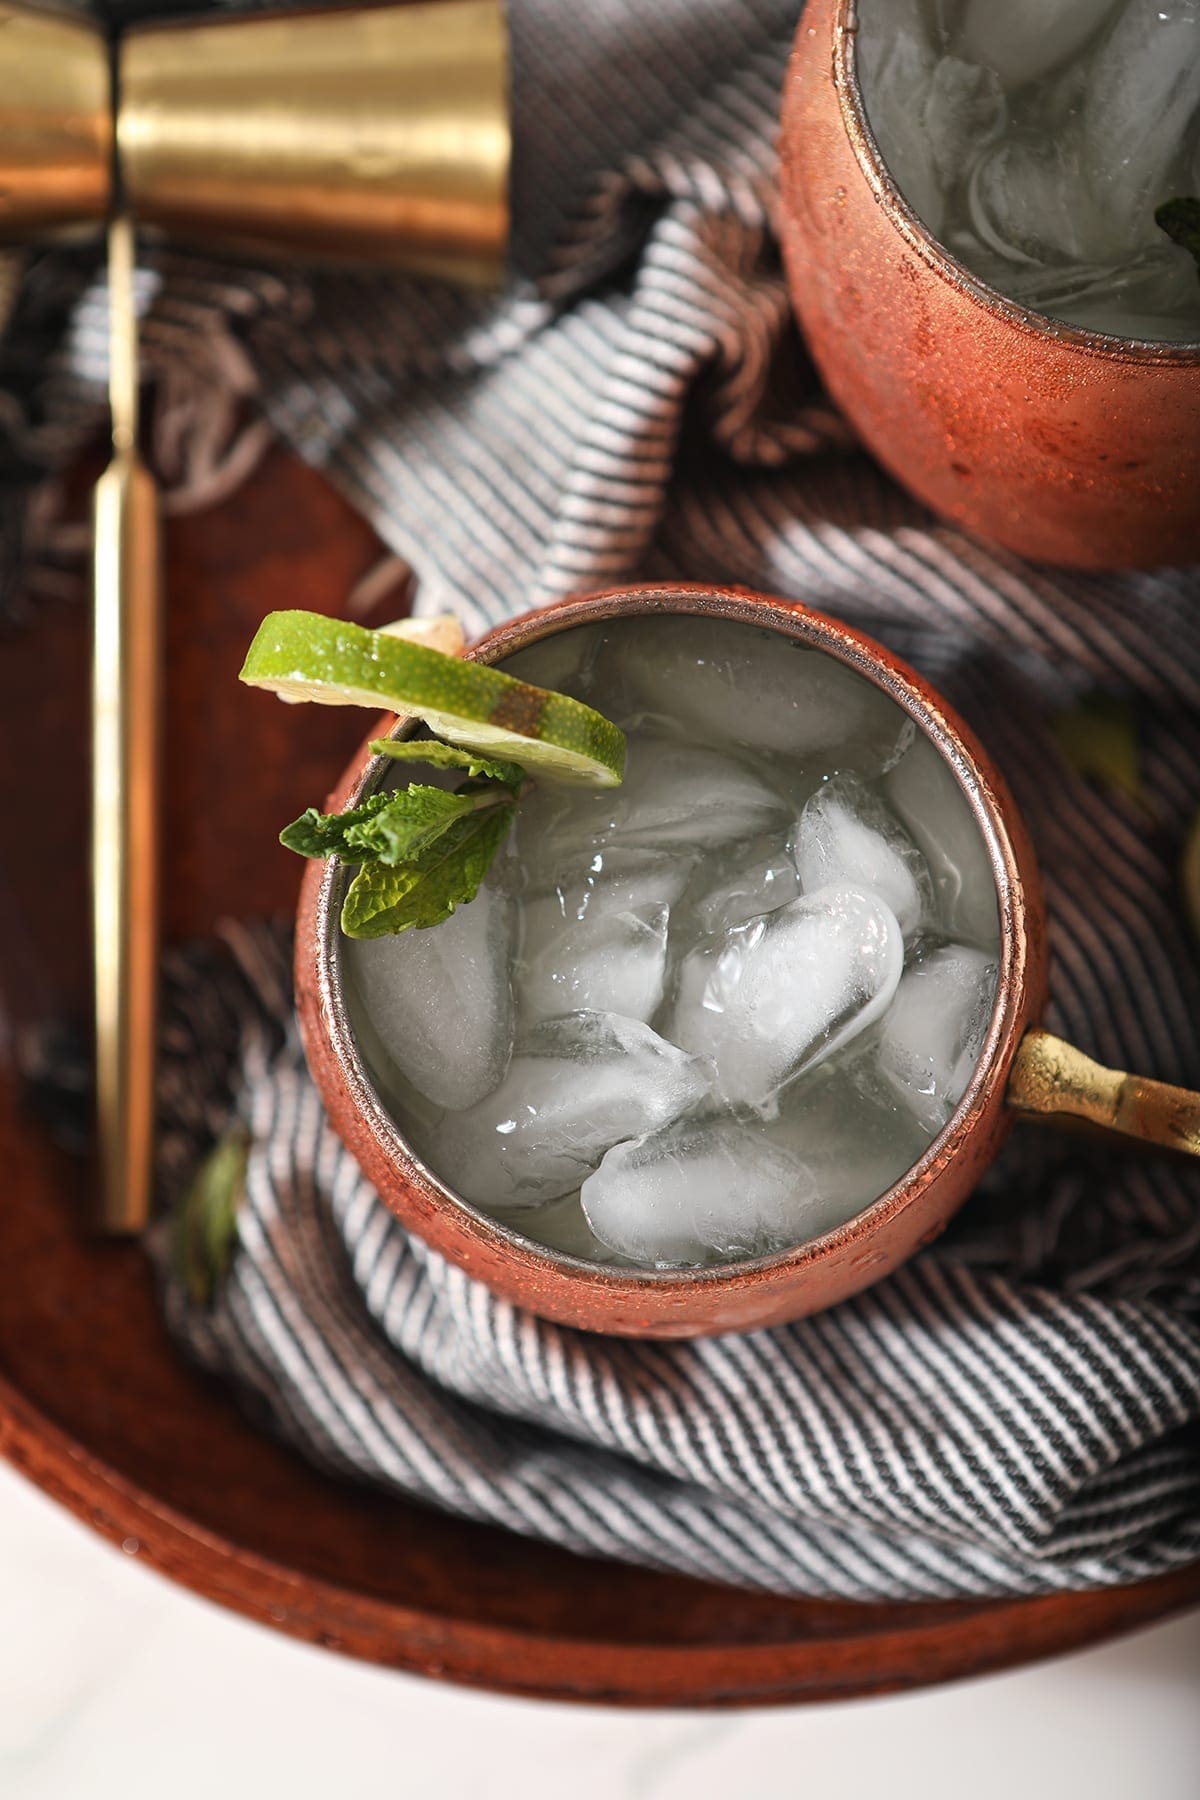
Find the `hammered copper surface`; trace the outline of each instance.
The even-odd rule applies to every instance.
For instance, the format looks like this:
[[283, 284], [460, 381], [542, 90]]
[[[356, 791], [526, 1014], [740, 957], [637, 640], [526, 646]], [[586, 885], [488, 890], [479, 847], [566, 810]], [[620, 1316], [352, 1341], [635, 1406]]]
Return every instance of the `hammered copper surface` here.
[[906, 487], [946, 518], [1027, 557], [1076, 566], [1179, 564], [1200, 557], [1200, 347], [1135, 345], [1045, 320], [990, 291], [939, 247], [901, 199], [880, 160], [858, 96], [854, 51], [855, 0], [808, 0], [785, 85], [781, 130], [783, 241], [792, 301], [828, 389], [873, 452]]
[[[1021, 1037], [1042, 1011], [1046, 973], [1045, 925], [1033, 852], [1008, 790], [980, 744], [921, 678], [874, 641], [798, 604], [736, 589], [675, 585], [612, 590], [528, 615], [493, 630], [470, 654], [488, 662], [573, 624], [665, 613], [710, 615], [775, 630], [842, 659], [889, 692], [937, 742], [953, 765], [988, 842], [1000, 900], [1001, 969], [992, 1027], [977, 1069], [953, 1120], [904, 1179], [856, 1218], [820, 1239], [777, 1256], [696, 1271], [654, 1272], [620, 1271], [552, 1254], [463, 1203], [419, 1161], [378, 1099], [354, 1041], [340, 988], [338, 914], [343, 876], [337, 865], [311, 863], [304, 878], [296, 939], [297, 1000], [306, 1053], [335, 1127], [388, 1205], [405, 1224], [495, 1292], [547, 1318], [584, 1329], [658, 1338], [710, 1335], [773, 1324], [823, 1309], [880, 1279], [938, 1234], [964, 1201], [1006, 1134], [1013, 1116], [1004, 1101], [1009, 1071]], [[372, 761], [365, 745], [338, 785], [333, 806], [349, 805], [369, 777]]]
[[[164, 1331], [148, 1263], [136, 1244], [95, 1243], [80, 1231], [91, 1179], [86, 1165], [51, 1145], [41, 1122], [24, 1109], [12, 1066], [0, 1064], [0, 1158], [5, 1174], [0, 1247], [0, 1453], [98, 1533], [153, 1569], [275, 1630], [382, 1665], [526, 1695], [653, 1705], [777, 1704], [912, 1686], [1024, 1662], [1129, 1629], [1200, 1600], [1200, 1565], [1126, 1588], [1013, 1602], [871, 1605], [785, 1600], [581, 1558], [320, 1475], [245, 1419], [230, 1392], [183, 1364]], [[274, 842], [279, 825], [314, 798], [362, 729], [351, 713], [313, 707], [299, 714], [235, 682], [246, 644], [266, 609], [295, 605], [333, 610], [380, 554], [369, 530], [310, 470], [275, 455], [219, 510], [167, 522], [168, 708], [165, 927], [168, 940], [211, 931], [219, 918], [292, 908], [300, 866]], [[0, 705], [13, 741], [30, 752], [0, 763], [0, 794], [9, 828], [26, 848], [0, 882], [0, 992], [15, 1024], [71, 1012], [88, 994], [84, 795], [78, 724], [87, 696], [87, 621], [79, 602], [42, 600], [0, 656]]]

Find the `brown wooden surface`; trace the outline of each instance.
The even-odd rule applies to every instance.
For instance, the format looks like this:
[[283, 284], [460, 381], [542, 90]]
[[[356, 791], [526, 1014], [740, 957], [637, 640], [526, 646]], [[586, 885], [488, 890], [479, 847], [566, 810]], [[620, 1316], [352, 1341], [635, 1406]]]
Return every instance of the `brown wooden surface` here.
[[[531, 1695], [660, 1703], [775, 1703], [893, 1689], [996, 1668], [1093, 1641], [1200, 1601], [1200, 1567], [1127, 1589], [1017, 1603], [869, 1606], [782, 1601], [584, 1560], [324, 1479], [243, 1421], [232, 1398], [180, 1362], [161, 1327], [146, 1264], [136, 1246], [92, 1243], [80, 1229], [89, 1175], [21, 1114], [10, 1067], [0, 1070], [0, 1451], [108, 1538], [201, 1593], [295, 1635], [388, 1665]], [[236, 668], [255, 623], [270, 606], [336, 607], [378, 553], [371, 535], [312, 473], [277, 456], [224, 509], [169, 526], [167, 926], [172, 938], [206, 930], [222, 914], [291, 906], [299, 865], [271, 842], [277, 825], [330, 786], [362, 730], [358, 714], [310, 709], [302, 716], [235, 685]], [[84, 821], [87, 618], [83, 604], [54, 601], [0, 643], [0, 716], [5, 724], [0, 786], [8, 834], [0, 934], [0, 983], [5, 1015], [79, 1014], [86, 988]]]

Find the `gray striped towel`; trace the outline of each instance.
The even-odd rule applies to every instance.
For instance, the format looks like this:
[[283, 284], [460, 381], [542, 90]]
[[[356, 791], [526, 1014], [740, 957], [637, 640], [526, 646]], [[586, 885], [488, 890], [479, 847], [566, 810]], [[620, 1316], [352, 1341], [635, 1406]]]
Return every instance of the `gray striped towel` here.
[[[1050, 1025], [1105, 1061], [1200, 1087], [1200, 968], [1176, 892], [1178, 848], [1200, 797], [1200, 581], [1195, 570], [1104, 576], [1035, 569], [934, 521], [872, 467], [819, 390], [790, 317], [776, 248], [773, 131], [795, 0], [514, 0], [517, 233], [513, 282], [499, 299], [465, 298], [394, 277], [296, 274], [162, 253], [144, 268], [145, 342], [166, 403], [159, 455], [176, 476], [171, 505], [198, 505], [233, 482], [262, 442], [234, 429], [240, 402], [253, 393], [272, 430], [328, 472], [418, 575], [420, 610], [456, 609], [472, 629], [571, 590], [647, 575], [741, 582], [801, 598], [869, 630], [923, 670], [968, 717], [1003, 765], [1033, 830], [1047, 878], [1054, 956]], [[235, 1261], [211, 1307], [196, 1307], [168, 1274], [164, 1299], [180, 1342], [324, 1467], [579, 1550], [782, 1592], [856, 1598], [1028, 1593], [1133, 1580], [1200, 1556], [1200, 1171], [1021, 1132], [943, 1241], [866, 1295], [790, 1328], [683, 1346], [617, 1342], [551, 1327], [494, 1298], [398, 1227], [332, 1133], [304, 1067], [292, 1018], [284, 936], [243, 924], [215, 948], [172, 960], [163, 1089], [165, 1190], [176, 1198], [202, 1144], [238, 1119], [252, 1144]], [[8, 468], [35, 473], [64, 457], [98, 408], [104, 294], [86, 257], [59, 253], [30, 269], [2, 359]], [[1101, 791], [1061, 762], [1048, 721], [1094, 690], [1127, 699], [1141, 720], [1144, 796]], [[62, 549], [45, 506], [26, 514], [25, 554], [49, 580]], [[30, 383], [27, 351], [35, 331], [52, 351], [47, 374]]]

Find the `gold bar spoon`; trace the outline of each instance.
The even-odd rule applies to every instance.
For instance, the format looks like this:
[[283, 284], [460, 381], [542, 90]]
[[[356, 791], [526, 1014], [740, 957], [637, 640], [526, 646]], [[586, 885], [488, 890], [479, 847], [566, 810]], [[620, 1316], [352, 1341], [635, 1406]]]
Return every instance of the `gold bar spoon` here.
[[128, 216], [116, 216], [108, 229], [109, 333], [109, 388], [112, 429], [112, 458], [96, 488], [94, 504], [94, 583], [92, 841], [99, 1226], [108, 1233], [137, 1232], [149, 1218], [153, 1173], [158, 917], [157, 823], [161, 645], [158, 508], [154, 482], [137, 453], [138, 374], [133, 225]]

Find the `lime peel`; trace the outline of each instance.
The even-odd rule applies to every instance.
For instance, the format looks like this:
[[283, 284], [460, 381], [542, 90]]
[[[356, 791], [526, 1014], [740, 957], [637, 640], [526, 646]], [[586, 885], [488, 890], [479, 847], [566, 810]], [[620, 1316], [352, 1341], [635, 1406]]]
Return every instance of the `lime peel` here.
[[387, 709], [423, 720], [435, 734], [455, 744], [519, 763], [545, 780], [595, 787], [615, 786], [623, 779], [625, 736], [615, 724], [574, 698], [532, 686], [485, 664], [451, 656], [410, 639], [304, 611], [281, 611], [267, 615], [250, 647], [240, 677], [245, 684], [266, 688], [286, 700]]

